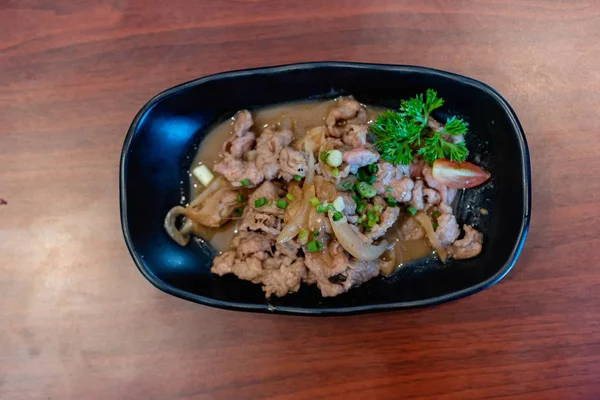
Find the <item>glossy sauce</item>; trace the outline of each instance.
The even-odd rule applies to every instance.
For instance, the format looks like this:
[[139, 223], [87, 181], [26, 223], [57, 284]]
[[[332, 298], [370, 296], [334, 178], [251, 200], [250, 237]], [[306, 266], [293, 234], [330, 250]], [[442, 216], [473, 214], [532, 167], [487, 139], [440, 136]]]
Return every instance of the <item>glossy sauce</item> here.
[[[254, 131], [261, 131], [265, 126], [278, 123], [284, 120], [290, 120], [294, 123], [296, 139], [300, 139], [312, 128], [324, 125], [324, 119], [329, 109], [335, 102], [334, 99], [323, 101], [306, 101], [294, 103], [289, 103], [266, 107], [258, 110], [251, 110], [255, 122]], [[222, 145], [231, 137], [232, 120], [230, 119], [217, 124], [207, 135], [200, 145], [192, 164], [191, 169], [205, 163], [210, 169], [222, 156]], [[386, 239], [392, 243], [396, 242], [394, 249], [397, 266], [404, 266], [410, 261], [422, 258], [431, 254], [432, 250], [427, 240], [407, 241], [402, 240], [400, 232], [400, 225], [404, 219], [400, 218], [398, 222], [387, 232]], [[235, 221], [213, 231], [212, 237], [206, 237], [211, 245], [218, 251], [223, 251], [228, 249], [233, 236], [237, 231], [237, 225]], [[369, 121], [374, 119], [386, 109], [375, 106], [368, 106], [367, 110]], [[201, 191], [202, 185], [192, 176], [190, 182], [190, 192], [193, 198]]]

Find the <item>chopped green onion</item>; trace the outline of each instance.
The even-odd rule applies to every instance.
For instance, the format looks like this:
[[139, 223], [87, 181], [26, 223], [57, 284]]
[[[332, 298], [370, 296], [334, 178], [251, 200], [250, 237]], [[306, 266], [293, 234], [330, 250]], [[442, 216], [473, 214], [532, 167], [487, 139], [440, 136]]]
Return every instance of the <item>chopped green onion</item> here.
[[324, 161], [329, 165], [333, 167], [338, 167], [342, 164], [343, 160], [343, 155], [341, 151], [337, 150], [334, 149], [327, 152], [325, 156], [325, 160]]
[[396, 200], [392, 197], [391, 196], [387, 198], [387, 204], [391, 207], [396, 207], [398, 204]]
[[283, 199], [279, 199], [276, 203], [277, 208], [286, 209], [288, 205], [288, 203], [287, 201]]
[[317, 197], [313, 197], [309, 198], [309, 203], [310, 201], [311, 205], [315, 207], [319, 205], [320, 203], [320, 202]]
[[323, 151], [321, 152], [320, 153], [320, 159], [325, 162], [326, 162], [327, 154], [327, 152]]
[[214, 176], [210, 169], [204, 165], [201, 165], [193, 169], [192, 174], [200, 181], [202, 185], [207, 186], [211, 183], [210, 182], [214, 179]]
[[313, 253], [318, 251], [323, 247], [322, 243], [316, 240], [313, 240], [307, 243], [307, 248], [309, 252]]
[[368, 180], [370, 175], [369, 175], [367, 171], [364, 167], [360, 167], [356, 175], [357, 179], [360, 181], [364, 181]]
[[254, 204], [256, 209], [257, 208], [264, 206], [267, 202], [267, 199], [264, 197], [257, 199]]
[[373, 228], [376, 224], [376, 221], [375, 220], [371, 220], [369, 219], [367, 223], [367, 224], [369, 228]]
[[334, 205], [332, 204], [330, 204], [327, 206], [329, 210], [334, 211], [336, 211], [336, 209]]
[[336, 211], [343, 211], [345, 207], [345, 204], [343, 198], [340, 196], [339, 196], [334, 200], [333, 205]]
[[338, 177], [340, 174], [340, 172], [338, 168], [333, 168], [331, 172], [331, 175], [334, 177]]
[[378, 204], [373, 206], [373, 210], [378, 213], [382, 211], [383, 207], [380, 205]]
[[353, 185], [353, 182], [349, 181], [344, 181], [346, 182], [342, 182], [341, 187], [345, 190], [351, 190]]
[[368, 172], [372, 175], [376, 174], [378, 171], [378, 165], [375, 163], [367, 166], [367, 168]]
[[355, 200], [353, 201], [358, 204], [361, 201], [359, 197], [355, 195], [351, 197], [353, 198], [351, 199]]
[[357, 223], [359, 223], [359, 224], [363, 222], [365, 218], [366, 217], [362, 216], [357, 219]]
[[340, 212], [335, 212], [332, 217], [333, 221], [337, 221], [336, 222], [342, 219], [343, 219], [343, 214]]
[[244, 208], [243, 207], [239, 207], [234, 210], [234, 214], [237, 216], [241, 216], [243, 213]]
[[393, 188], [388, 186], [386, 189], [387, 192], [392, 192], [393, 189], [391, 189]]
[[320, 231], [316, 230], [312, 232], [312, 235], [315, 237], [319, 236], [319, 232]]
[[327, 206], [323, 205], [318, 205], [316, 209], [317, 213], [323, 213], [327, 212], [328, 208]]
[[375, 182], [376, 178], [375, 176], [371, 176], [366, 180], [364, 181], [368, 183], [369, 184], [373, 184]]
[[417, 213], [417, 209], [412, 206], [408, 206], [407, 209], [407, 210], [411, 215], [415, 215]]
[[377, 193], [375, 188], [369, 184], [365, 182], [359, 182], [357, 186], [357, 190], [360, 195], [364, 198], [370, 198], [374, 197]]
[[245, 198], [244, 200], [244, 195], [240, 193], [240, 194], [237, 195], [236, 200], [238, 202], [244, 202]]
[[294, 180], [296, 181], [300, 181], [302, 180], [302, 176], [298, 175], [294, 175]]
[[286, 196], [290, 201], [294, 201], [295, 199], [295, 198], [291, 193], [287, 193]]
[[442, 214], [438, 211], [434, 211], [436, 212], [433, 212], [432, 217], [437, 220], [441, 215]]
[[377, 218], [376, 214], [372, 211], [368, 211], [367, 214], [368, 219], [369, 221], [373, 220], [371, 221], [376, 221], [377, 219]]
[[356, 212], [359, 214], [360, 214], [365, 210], [366, 206], [364, 203], [359, 203], [356, 208]]
[[250, 182], [251, 181], [247, 178], [245, 179], [240, 182], [242, 186], [247, 186]]
[[435, 223], [432, 223], [432, 226], [434, 231], [437, 230], [438, 226], [439, 226], [437, 222], [433, 222]]

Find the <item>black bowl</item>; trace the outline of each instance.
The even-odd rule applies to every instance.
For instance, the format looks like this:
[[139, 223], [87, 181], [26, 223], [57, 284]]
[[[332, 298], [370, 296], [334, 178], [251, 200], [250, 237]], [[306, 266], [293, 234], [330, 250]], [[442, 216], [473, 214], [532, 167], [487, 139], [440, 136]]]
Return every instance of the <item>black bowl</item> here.
[[[156, 287], [175, 296], [207, 305], [238, 310], [302, 314], [341, 314], [432, 305], [475, 293], [499, 281], [513, 266], [524, 244], [530, 220], [530, 161], [524, 133], [512, 108], [494, 89], [478, 81], [451, 73], [421, 67], [329, 62], [321, 62], [229, 72], [206, 77], [171, 88], [151, 99], [136, 116], [127, 135], [121, 157], [120, 186], [122, 228], [127, 245], [141, 273]], [[459, 223], [473, 224], [485, 234], [483, 252], [474, 259], [450, 262], [445, 267], [432, 259], [400, 270], [390, 278], [378, 277], [342, 295], [332, 298], [322, 298], [316, 287], [302, 287], [298, 293], [266, 300], [259, 286], [230, 276], [218, 277], [210, 274], [210, 268], [214, 254], [210, 247], [194, 242], [183, 249], [172, 241], [162, 228], [166, 212], [186, 195], [189, 168], [195, 149], [212, 126], [238, 110], [306, 99], [329, 98], [343, 94], [352, 94], [363, 103], [396, 108], [401, 100], [423, 92], [428, 88], [434, 88], [447, 101], [438, 116], [443, 118], [445, 113], [459, 114], [469, 122], [471, 130], [467, 141], [471, 154], [469, 158], [492, 173], [492, 179], [481, 187], [465, 191], [460, 201], [457, 216]], [[489, 214], [483, 215], [479, 208], [485, 208]]]

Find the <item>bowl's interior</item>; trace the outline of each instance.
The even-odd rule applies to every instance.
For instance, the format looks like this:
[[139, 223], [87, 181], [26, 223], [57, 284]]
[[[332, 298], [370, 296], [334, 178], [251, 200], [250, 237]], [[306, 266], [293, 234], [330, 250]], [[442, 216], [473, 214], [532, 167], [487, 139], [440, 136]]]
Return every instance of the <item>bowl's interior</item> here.
[[[261, 307], [267, 304], [259, 285], [239, 280], [233, 276], [217, 277], [209, 274], [213, 255], [210, 248], [195, 242], [184, 248], [177, 245], [163, 232], [163, 219], [169, 209], [180, 202], [183, 188], [187, 188], [187, 171], [196, 147], [213, 124], [243, 108], [251, 109], [276, 103], [351, 93], [362, 103], [397, 107], [400, 100], [433, 88], [447, 101], [439, 116], [447, 112], [462, 115], [469, 123], [471, 132], [467, 138], [471, 159], [491, 172], [493, 178], [482, 187], [465, 191], [461, 199], [458, 215], [459, 223], [473, 224], [485, 234], [483, 252], [476, 259], [449, 262], [445, 267], [432, 260], [401, 270], [390, 278], [379, 277], [336, 298], [322, 298], [315, 287], [303, 287], [298, 293], [270, 300], [271, 306], [316, 309], [346, 308], [360, 306], [414, 305], [444, 300], [453, 295], [464, 295], [496, 280], [511, 267], [522, 243], [527, 225], [529, 180], [527, 151], [517, 122], [510, 110], [492, 90], [474, 81], [425, 69], [371, 67], [344, 65], [319, 65], [243, 72], [205, 79], [173, 89], [153, 100], [134, 122], [124, 151], [122, 178], [123, 221], [125, 233], [140, 268], [153, 283], [166, 291], [198, 301], [215, 300], [233, 307], [240, 304]], [[489, 214], [482, 215], [479, 208], [485, 208]]]

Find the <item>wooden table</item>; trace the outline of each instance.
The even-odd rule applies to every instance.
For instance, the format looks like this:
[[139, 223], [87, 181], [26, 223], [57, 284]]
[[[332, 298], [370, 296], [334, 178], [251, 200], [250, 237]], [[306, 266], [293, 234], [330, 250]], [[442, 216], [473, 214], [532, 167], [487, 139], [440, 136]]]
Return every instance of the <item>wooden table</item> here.
[[[600, 229], [597, 216], [600, 203], [600, 40], [600, 3], [596, 1], [384, 1], [271, 1], [3, 0], [0, 4], [0, 197], [8, 203], [0, 206], [0, 398], [5, 399], [459, 399], [600, 399]], [[126, 129], [139, 108], [156, 93], [176, 84], [218, 71], [313, 60], [340, 60], [425, 65], [470, 76], [496, 87], [513, 105], [526, 131], [532, 156], [533, 216], [529, 238], [518, 264], [500, 284], [471, 297], [429, 309], [335, 318], [316, 318], [247, 314], [214, 309], [176, 299], [156, 290], [137, 271], [122, 238], [119, 216], [118, 183], [119, 157]]]

